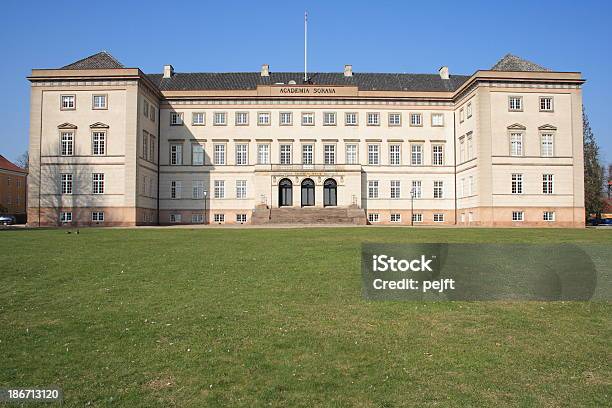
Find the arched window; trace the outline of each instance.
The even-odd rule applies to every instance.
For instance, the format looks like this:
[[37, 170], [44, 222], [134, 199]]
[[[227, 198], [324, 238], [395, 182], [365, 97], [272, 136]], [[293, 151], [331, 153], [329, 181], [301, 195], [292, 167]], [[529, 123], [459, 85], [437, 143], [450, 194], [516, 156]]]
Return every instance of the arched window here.
[[292, 183], [289, 179], [285, 178], [279, 181], [279, 199], [278, 203], [279, 207], [288, 206], [292, 206]]
[[315, 184], [312, 179], [307, 178], [302, 181], [301, 186], [301, 207], [310, 206], [314, 206], [315, 202]]
[[324, 181], [324, 207], [331, 206], [337, 206], [337, 182], [331, 178]]

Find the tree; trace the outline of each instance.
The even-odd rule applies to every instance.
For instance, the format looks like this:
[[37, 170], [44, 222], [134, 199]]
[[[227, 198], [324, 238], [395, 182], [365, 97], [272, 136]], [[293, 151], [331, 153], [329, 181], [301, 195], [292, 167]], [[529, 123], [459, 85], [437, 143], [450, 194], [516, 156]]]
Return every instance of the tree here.
[[24, 153], [19, 156], [18, 157], [16, 160], [16, 164], [20, 167], [25, 169], [28, 170], [29, 166], [29, 153], [30, 152], [26, 151]]
[[587, 217], [591, 214], [599, 215], [603, 211], [604, 203], [602, 197], [602, 188], [604, 181], [604, 174], [599, 159], [599, 147], [597, 143], [584, 108], [583, 109], [583, 132], [584, 154], [584, 177], [585, 199], [585, 208]]

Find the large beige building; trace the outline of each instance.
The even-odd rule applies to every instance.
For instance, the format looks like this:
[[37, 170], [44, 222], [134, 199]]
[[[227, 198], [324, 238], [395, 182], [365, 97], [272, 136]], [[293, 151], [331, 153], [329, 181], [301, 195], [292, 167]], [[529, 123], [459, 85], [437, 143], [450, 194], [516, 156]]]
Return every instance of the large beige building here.
[[30, 224], [127, 225], [221, 223], [337, 222], [410, 225], [531, 226], [583, 227], [584, 222], [581, 73], [552, 71], [509, 54], [492, 67], [469, 76], [450, 74], [446, 66], [434, 74], [358, 73], [348, 64], [341, 73], [304, 73], [274, 72], [265, 64], [258, 73], [178, 73], [168, 64], [160, 74], [145, 74], [137, 68], [126, 68], [105, 51], [58, 69], [34, 69], [31, 74], [30, 165], [28, 216]]

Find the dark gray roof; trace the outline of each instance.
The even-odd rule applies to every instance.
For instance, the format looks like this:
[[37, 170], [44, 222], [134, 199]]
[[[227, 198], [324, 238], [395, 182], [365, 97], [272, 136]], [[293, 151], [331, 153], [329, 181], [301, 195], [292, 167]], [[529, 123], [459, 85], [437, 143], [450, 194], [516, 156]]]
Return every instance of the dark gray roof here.
[[523, 59], [517, 56], [511, 54], [507, 54], [499, 60], [491, 69], [495, 71], [550, 71], [550, 69], [541, 66], [532, 62]]
[[[366, 73], [354, 73], [352, 77], [346, 77], [341, 73], [309, 73], [309, 84], [319, 85], [356, 86], [361, 90], [402, 91], [454, 91], [469, 78], [469, 76], [459, 75], [453, 75], [447, 80], [443, 79], [437, 74]], [[271, 72], [269, 77], [262, 77], [259, 72], [240, 72], [236, 73], [176, 73], [170, 78], [165, 78], [160, 74], [148, 74], [149, 79], [162, 91], [197, 90], [243, 90], [256, 89], [257, 85], [289, 84], [293, 80], [297, 85], [304, 84], [303, 73], [295, 72]]]
[[124, 68], [124, 66], [111, 55], [104, 51], [100, 52], [70, 64], [63, 67], [60, 69], [107, 69]]

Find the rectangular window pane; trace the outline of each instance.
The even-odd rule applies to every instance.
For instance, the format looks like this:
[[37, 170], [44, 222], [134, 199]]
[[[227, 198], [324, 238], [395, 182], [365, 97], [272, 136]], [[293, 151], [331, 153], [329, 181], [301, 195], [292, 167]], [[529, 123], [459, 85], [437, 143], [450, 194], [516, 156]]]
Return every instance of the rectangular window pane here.
[[325, 145], [324, 148], [324, 164], [328, 165], [332, 165], [335, 164], [335, 145]]
[[302, 164], [308, 165], [312, 165], [314, 160], [313, 159], [313, 150], [314, 148], [312, 144], [304, 144], [306, 145], [302, 145]]
[[270, 162], [270, 145], [266, 144], [258, 144], [258, 164], [269, 164]]
[[379, 163], [379, 145], [375, 144], [369, 144], [368, 147], [368, 164], [371, 165], [378, 165]]
[[198, 144], [194, 144], [193, 146], [192, 144], [192, 165], [197, 166], [205, 165], [204, 164], [204, 148], [202, 145]]
[[390, 165], [400, 165], [401, 163], [401, 146], [398, 144], [393, 144], [389, 145], [389, 156]]
[[214, 164], [217, 165], [225, 165], [225, 144], [214, 144]]
[[357, 164], [357, 159], [358, 161], [357, 154], [357, 145], [355, 144], [347, 144], [346, 147], [346, 163], [349, 164]]
[[236, 147], [236, 165], [248, 165], [248, 145], [246, 144], [237, 144]]

